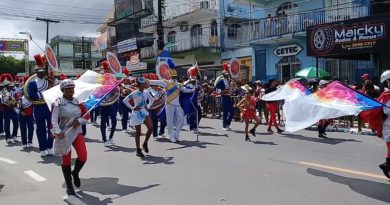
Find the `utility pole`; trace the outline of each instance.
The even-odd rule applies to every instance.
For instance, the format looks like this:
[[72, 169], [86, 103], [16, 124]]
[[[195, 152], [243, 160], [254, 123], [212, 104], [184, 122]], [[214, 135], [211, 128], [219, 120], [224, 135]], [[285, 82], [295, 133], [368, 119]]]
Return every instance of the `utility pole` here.
[[85, 70], [85, 55], [84, 53], [85, 49], [84, 44], [85, 40], [84, 42], [84, 36], [82, 36], [82, 44], [81, 48], [82, 54], [82, 69]]
[[46, 30], [46, 43], [49, 43], [49, 23], [59, 23], [59, 20], [54, 20], [50, 19], [42, 18], [37, 17], [36, 19], [37, 21], [41, 21], [46, 22], [47, 27]]
[[164, 33], [163, 22], [162, 9], [163, 5], [165, 2], [165, 0], [158, 0], [158, 21], [157, 25], [158, 45], [158, 50], [163, 50], [165, 45], [164, 42]]

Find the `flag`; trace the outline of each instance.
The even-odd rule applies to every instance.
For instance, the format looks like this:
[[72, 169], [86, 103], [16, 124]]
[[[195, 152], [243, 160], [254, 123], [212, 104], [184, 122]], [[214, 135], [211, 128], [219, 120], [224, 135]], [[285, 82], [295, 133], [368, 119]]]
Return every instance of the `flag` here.
[[296, 79], [289, 82], [274, 92], [265, 95], [262, 99], [266, 101], [285, 100], [283, 107], [286, 120], [286, 131], [294, 132], [312, 125], [323, 119], [329, 119], [352, 115], [357, 115], [363, 111], [370, 110], [383, 107], [383, 104], [376, 101], [338, 82], [334, 82], [314, 93], [311, 93]]
[[[82, 102], [86, 101], [91, 94], [98, 88], [102, 86], [100, 82], [101, 75], [93, 71], [89, 70], [87, 70], [80, 78], [74, 81], [75, 85], [74, 94], [74, 98], [78, 99], [81, 103]], [[48, 107], [51, 111], [52, 105], [57, 99], [62, 97], [63, 95], [59, 85], [57, 85], [47, 90], [42, 93]]]

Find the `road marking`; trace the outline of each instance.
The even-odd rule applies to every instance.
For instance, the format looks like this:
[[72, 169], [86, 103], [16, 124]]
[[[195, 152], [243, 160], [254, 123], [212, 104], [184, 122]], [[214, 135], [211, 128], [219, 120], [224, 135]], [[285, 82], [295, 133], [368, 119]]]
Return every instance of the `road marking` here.
[[0, 157], [0, 161], [7, 162], [5, 163], [11, 164], [15, 164], [18, 162], [9, 159]]
[[375, 174], [371, 174], [371, 173], [364, 172], [348, 169], [336, 167], [325, 165], [308, 162], [302, 161], [300, 161], [297, 163], [308, 166], [321, 168], [335, 171], [347, 173], [357, 175], [363, 176], [380, 179], [388, 180], [388, 178], [384, 176]]
[[31, 170], [26, 171], [24, 173], [28, 175], [35, 180], [39, 182], [47, 181], [46, 180], [46, 179], [35, 172]]

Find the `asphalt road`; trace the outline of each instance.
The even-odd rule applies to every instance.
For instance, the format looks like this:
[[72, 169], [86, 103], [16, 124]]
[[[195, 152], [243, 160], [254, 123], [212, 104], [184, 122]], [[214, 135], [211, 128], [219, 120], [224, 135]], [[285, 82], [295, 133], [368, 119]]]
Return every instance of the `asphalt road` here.
[[[252, 137], [253, 142], [244, 142], [244, 123], [234, 123], [231, 131], [221, 131], [221, 120], [202, 119], [199, 140], [196, 142], [196, 136], [188, 131], [182, 131], [182, 143], [170, 143], [167, 139], [151, 140], [149, 147], [151, 152], [146, 158], [140, 159], [135, 154], [135, 144], [132, 135], [118, 131], [114, 138], [117, 145], [108, 148], [103, 146], [99, 129], [88, 124], [87, 142], [88, 161], [81, 173], [82, 186], [78, 192], [79, 198], [66, 198], [59, 157], [49, 157], [41, 158], [36, 147], [23, 151], [20, 143], [10, 146], [5, 143], [4, 136], [0, 137], [0, 200], [1, 204], [129, 204], [147, 205], [156, 204], [183, 205], [204, 205], [227, 204], [231, 205], [286, 204], [333, 204], [390, 204], [390, 182], [386, 180], [377, 166], [384, 161], [385, 151], [384, 142], [372, 136], [354, 135], [343, 133], [328, 133], [329, 139], [319, 139], [314, 131], [301, 131], [296, 133], [279, 135], [266, 133], [266, 127], [262, 126], [257, 129], [257, 137]], [[37, 146], [37, 141], [34, 137], [34, 145]]]

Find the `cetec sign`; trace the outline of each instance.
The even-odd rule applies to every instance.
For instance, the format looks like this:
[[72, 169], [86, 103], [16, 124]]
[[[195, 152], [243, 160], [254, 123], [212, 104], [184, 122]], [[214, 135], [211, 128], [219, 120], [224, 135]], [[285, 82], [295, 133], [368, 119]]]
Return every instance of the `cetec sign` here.
[[302, 50], [303, 48], [300, 46], [296, 44], [292, 44], [294, 45], [281, 46], [275, 49], [273, 53], [277, 56], [280, 57], [295, 56], [299, 54]]

